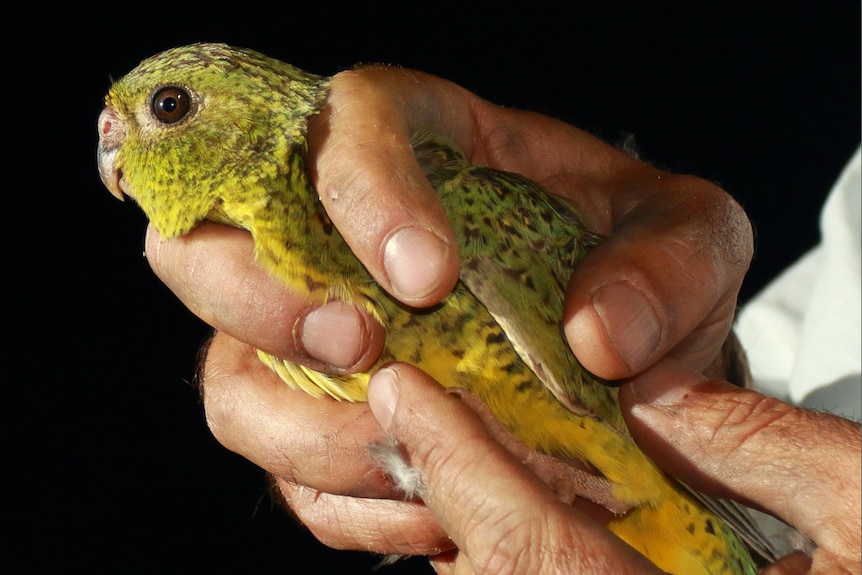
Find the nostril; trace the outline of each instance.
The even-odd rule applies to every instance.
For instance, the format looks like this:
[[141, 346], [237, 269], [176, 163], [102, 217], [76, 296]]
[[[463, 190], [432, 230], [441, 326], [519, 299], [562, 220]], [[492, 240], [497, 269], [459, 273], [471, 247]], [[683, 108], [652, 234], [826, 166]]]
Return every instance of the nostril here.
[[125, 126], [123, 121], [117, 117], [114, 110], [111, 106], [106, 106], [99, 115], [97, 128], [101, 145], [106, 149], [112, 149], [121, 145], [125, 134]]

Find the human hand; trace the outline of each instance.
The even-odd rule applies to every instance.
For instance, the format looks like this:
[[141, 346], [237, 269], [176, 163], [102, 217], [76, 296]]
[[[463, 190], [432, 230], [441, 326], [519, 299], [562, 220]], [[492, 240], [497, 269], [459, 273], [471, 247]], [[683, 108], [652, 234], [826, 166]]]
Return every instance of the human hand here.
[[[797, 552], [764, 569], [764, 574], [860, 573], [860, 504], [862, 444], [859, 425], [829, 414], [803, 410], [719, 380], [709, 380], [673, 360], [666, 360], [620, 389], [624, 412], [636, 438], [660, 464], [688, 484], [716, 496], [730, 497], [770, 512], [799, 529], [818, 546], [810, 558]], [[421, 371], [406, 365], [394, 365], [377, 372], [369, 386], [369, 405], [382, 430], [399, 442], [410, 462], [426, 475], [423, 499], [459, 550], [431, 559], [437, 573], [659, 573], [658, 569], [589, 517], [558, 501], [554, 493], [490, 437], [474, 414]]]
[[[496, 106], [447, 81], [415, 71], [369, 66], [334, 77], [327, 106], [309, 125], [310, 168], [324, 207], [351, 247], [385, 289], [406, 303], [421, 306], [435, 304], [450, 291], [458, 275], [457, 246], [439, 201], [413, 157], [409, 144], [410, 133], [424, 127], [452, 136], [471, 161], [525, 174], [551, 191], [571, 198], [592, 230], [610, 237], [581, 263], [569, 286], [564, 322], [567, 337], [576, 355], [589, 370], [608, 380], [631, 376], [668, 354], [701, 371], [713, 361], [731, 325], [738, 290], [752, 254], [752, 232], [743, 210], [723, 191], [704, 180], [662, 172], [573, 127], [541, 115]], [[207, 224], [185, 237], [165, 243], [150, 229], [146, 249], [153, 269], [193, 312], [211, 325], [275, 355], [328, 371], [356, 371], [370, 367], [382, 347], [384, 331], [361, 311], [337, 302], [317, 311], [290, 294], [251, 263], [248, 235]]]
[[[726, 194], [706, 181], [659, 171], [572, 127], [539, 115], [497, 107], [441, 79], [403, 69], [365, 68], [336, 76], [326, 110], [310, 127], [310, 166], [327, 211], [359, 257], [385, 288], [408, 303], [426, 306], [447, 294], [457, 274], [457, 256], [450, 230], [434, 194], [408, 149], [410, 131], [425, 126], [450, 135], [473, 161], [526, 174], [550, 190], [572, 198], [591, 229], [610, 237], [580, 265], [569, 286], [564, 326], [575, 353], [591, 371], [608, 378], [628, 377], [668, 353], [701, 371], [715, 359], [732, 321], [738, 288], [751, 257], [751, 230], [741, 208]], [[165, 243], [150, 229], [146, 249], [152, 268], [194, 313], [219, 330], [208, 353], [202, 383], [209, 426], [219, 441], [273, 473], [290, 506], [318, 537], [331, 546], [429, 555], [451, 544], [423, 506], [372, 498], [397, 498], [368, 455], [365, 445], [380, 436], [367, 406], [316, 401], [288, 388], [256, 361], [252, 347], [327, 371], [358, 371], [372, 366], [385, 338], [381, 326], [360, 311], [337, 301], [312, 310], [252, 263], [252, 241], [245, 232], [206, 223], [187, 236]], [[363, 524], [332, 520], [360, 507]], [[420, 230], [403, 240], [398, 230]]]

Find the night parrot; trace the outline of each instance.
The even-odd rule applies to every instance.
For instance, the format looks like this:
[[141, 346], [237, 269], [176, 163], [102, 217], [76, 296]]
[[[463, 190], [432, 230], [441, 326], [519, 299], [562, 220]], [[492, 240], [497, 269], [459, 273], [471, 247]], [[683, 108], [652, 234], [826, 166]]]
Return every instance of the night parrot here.
[[[457, 237], [461, 260], [460, 282], [442, 303], [429, 309], [410, 309], [388, 295], [357, 260], [325, 212], [307, 171], [307, 122], [326, 102], [329, 80], [250, 50], [204, 43], [171, 49], [148, 59], [110, 87], [99, 120], [98, 166], [103, 182], [117, 198], [133, 197], [162, 238], [185, 234], [205, 219], [249, 230], [257, 263], [313, 305], [335, 299], [366, 308], [386, 329], [386, 345], [375, 368], [390, 361], [412, 362], [444, 385], [481, 398], [503, 429], [529, 448], [556, 459], [579, 462], [583, 480], [576, 494], [604, 505], [615, 513], [606, 527], [661, 568], [676, 575], [754, 574], [757, 570], [748, 547], [768, 554], [768, 547], [740, 509], [730, 502], [709, 503], [661, 471], [635, 444], [621, 416], [615, 386], [599, 381], [579, 365], [562, 334], [562, 316], [565, 287], [575, 266], [602, 238], [584, 229], [573, 206], [520, 175], [471, 164], [453, 143], [441, 135], [421, 130], [413, 136], [414, 154], [439, 196]], [[291, 385], [314, 395], [363, 402], [370, 372], [337, 376], [312, 370], [260, 352], [260, 359]]]

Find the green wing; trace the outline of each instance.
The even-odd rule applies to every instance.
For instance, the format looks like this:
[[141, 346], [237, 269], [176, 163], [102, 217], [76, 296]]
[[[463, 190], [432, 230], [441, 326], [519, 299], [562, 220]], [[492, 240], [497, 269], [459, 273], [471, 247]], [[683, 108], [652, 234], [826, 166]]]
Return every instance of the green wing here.
[[586, 231], [571, 206], [561, 199], [546, 193], [534, 183], [520, 175], [468, 164], [462, 155], [438, 139], [426, 138], [415, 146], [420, 163], [437, 189], [455, 231], [461, 253], [461, 280], [497, 321], [518, 354], [557, 399], [575, 413], [592, 415], [608, 422], [624, 433], [625, 427], [620, 417], [614, 388], [599, 382], [579, 364], [569, 348], [562, 331], [563, 304], [566, 285], [575, 266], [599, 240], [598, 236]]

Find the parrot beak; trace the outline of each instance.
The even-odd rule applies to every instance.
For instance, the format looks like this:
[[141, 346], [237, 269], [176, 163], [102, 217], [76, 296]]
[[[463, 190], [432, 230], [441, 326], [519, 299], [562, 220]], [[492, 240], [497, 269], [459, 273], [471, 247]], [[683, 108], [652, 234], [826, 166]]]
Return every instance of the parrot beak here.
[[115, 110], [112, 106], [108, 106], [103, 109], [98, 119], [98, 124], [99, 141], [97, 151], [97, 158], [100, 178], [111, 194], [120, 200], [124, 200], [123, 190], [121, 186], [122, 172], [114, 167], [114, 161], [125, 137], [125, 124], [117, 118]]

